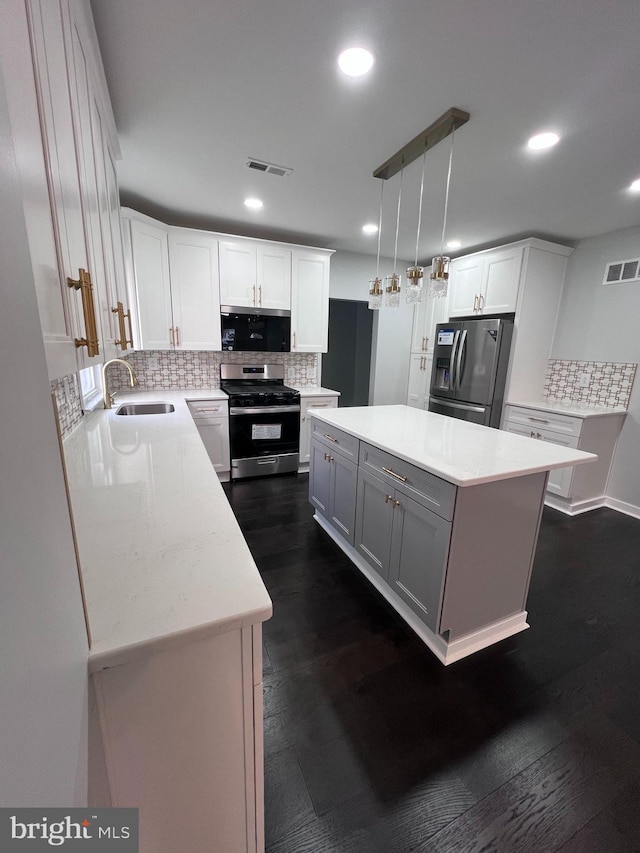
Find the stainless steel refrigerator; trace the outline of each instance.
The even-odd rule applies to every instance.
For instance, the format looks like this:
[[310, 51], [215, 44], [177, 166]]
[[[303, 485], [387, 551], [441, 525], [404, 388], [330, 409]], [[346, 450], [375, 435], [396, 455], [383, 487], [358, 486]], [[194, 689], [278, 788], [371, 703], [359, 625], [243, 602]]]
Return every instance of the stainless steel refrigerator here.
[[438, 324], [436, 332], [429, 401], [429, 411], [497, 428], [500, 423], [513, 329], [513, 320], [509, 318], [475, 318]]

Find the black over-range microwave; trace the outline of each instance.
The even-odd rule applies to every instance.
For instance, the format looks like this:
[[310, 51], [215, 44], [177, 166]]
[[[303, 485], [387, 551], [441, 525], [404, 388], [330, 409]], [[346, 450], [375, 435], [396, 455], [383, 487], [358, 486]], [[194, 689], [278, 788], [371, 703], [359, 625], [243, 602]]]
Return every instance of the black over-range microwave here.
[[222, 351], [246, 351], [290, 352], [291, 318], [290, 311], [276, 309], [256, 308], [222, 305], [221, 310]]

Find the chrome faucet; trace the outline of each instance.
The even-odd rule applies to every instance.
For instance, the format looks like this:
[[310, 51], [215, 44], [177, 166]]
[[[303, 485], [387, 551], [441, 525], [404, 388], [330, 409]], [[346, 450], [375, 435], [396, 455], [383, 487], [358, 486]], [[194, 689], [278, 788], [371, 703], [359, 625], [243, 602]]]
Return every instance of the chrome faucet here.
[[109, 410], [112, 406], [115, 395], [109, 392], [107, 383], [106, 374], [107, 368], [111, 365], [115, 363], [121, 364], [128, 369], [130, 376], [130, 386], [135, 387], [138, 383], [137, 377], [128, 361], [118, 358], [114, 358], [104, 363], [102, 367], [103, 396], [104, 408]]

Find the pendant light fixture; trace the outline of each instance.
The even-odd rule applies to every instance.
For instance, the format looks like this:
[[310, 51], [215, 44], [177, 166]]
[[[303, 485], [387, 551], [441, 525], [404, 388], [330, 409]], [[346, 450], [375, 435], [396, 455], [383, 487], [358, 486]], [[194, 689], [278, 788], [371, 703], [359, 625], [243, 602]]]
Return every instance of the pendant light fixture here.
[[400, 306], [401, 277], [396, 271], [399, 228], [402, 194], [402, 189], [403, 169], [401, 169], [400, 175], [396, 223], [396, 228], [394, 252], [393, 273], [386, 276], [385, 300], [385, 307], [392, 308], [396, 308]]
[[448, 290], [448, 285], [450, 258], [444, 255], [445, 234], [447, 218], [450, 184], [452, 168], [453, 151], [455, 128], [451, 133], [451, 144], [446, 185], [442, 235], [441, 242], [441, 250], [440, 255], [433, 258], [430, 280], [429, 296], [433, 298], [446, 297]]
[[382, 220], [383, 202], [384, 182], [381, 182], [380, 204], [378, 230], [377, 253], [376, 273], [375, 278], [371, 279], [370, 283], [368, 306], [370, 310], [379, 310], [382, 304], [383, 294], [383, 290], [382, 281], [379, 275], [380, 255], [381, 238]]
[[420, 234], [425, 170], [426, 148], [423, 157], [419, 204], [415, 257], [414, 265], [408, 268], [406, 274], [407, 278], [406, 301], [414, 304], [421, 301], [422, 296], [424, 268], [418, 265], [418, 251]]

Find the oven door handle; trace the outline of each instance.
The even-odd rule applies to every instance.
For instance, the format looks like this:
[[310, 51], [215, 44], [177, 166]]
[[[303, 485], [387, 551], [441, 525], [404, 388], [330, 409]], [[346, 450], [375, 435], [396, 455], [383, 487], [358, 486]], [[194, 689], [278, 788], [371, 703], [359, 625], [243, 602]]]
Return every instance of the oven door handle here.
[[291, 406], [271, 406], [246, 408], [240, 407], [236, 408], [234, 407], [230, 408], [229, 412], [230, 416], [239, 415], [281, 414], [300, 412], [300, 405], [293, 405]]

